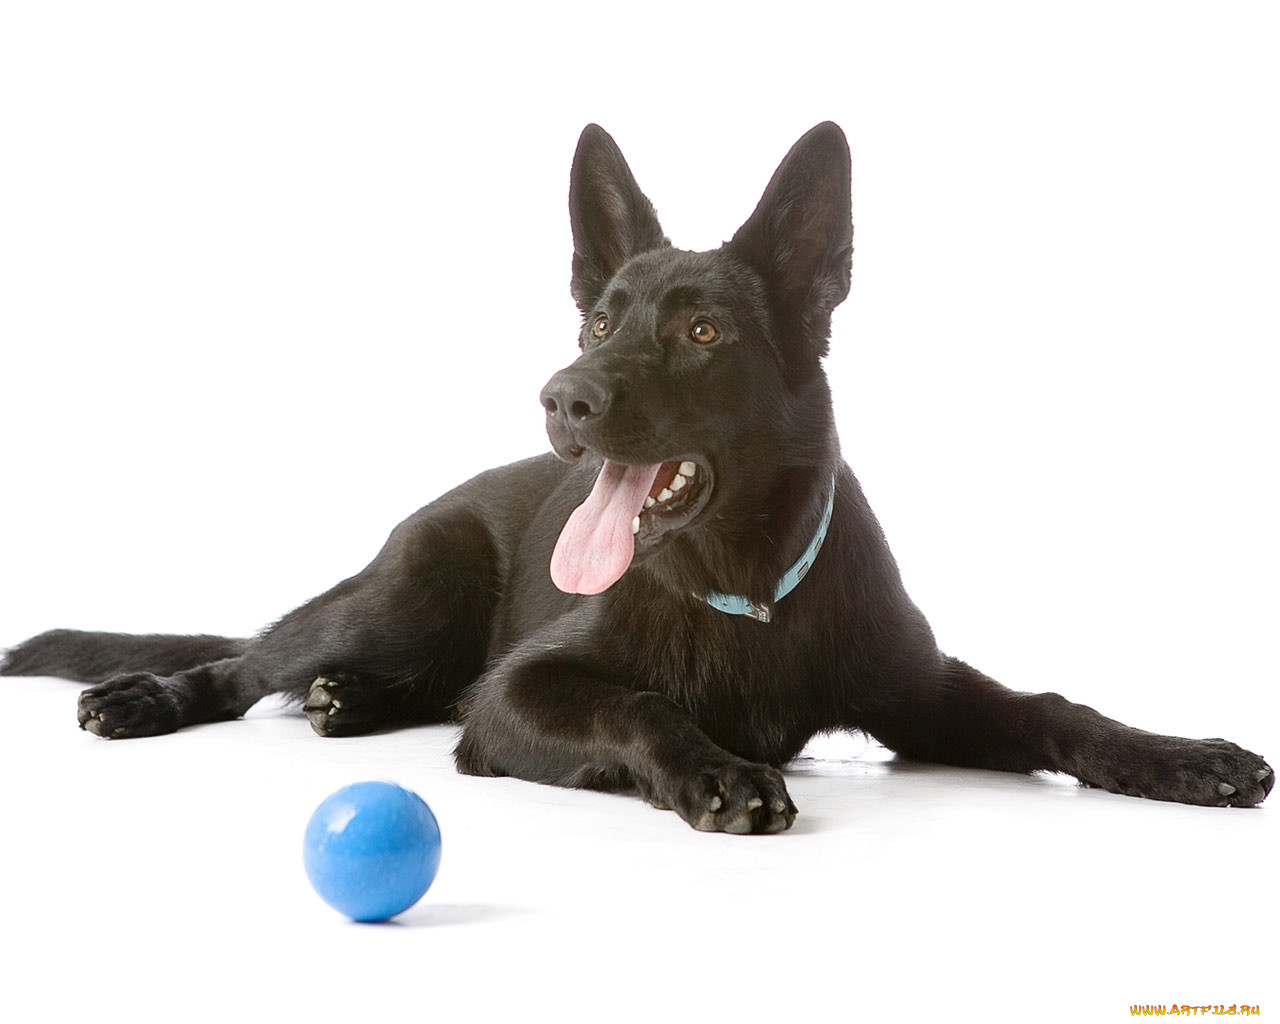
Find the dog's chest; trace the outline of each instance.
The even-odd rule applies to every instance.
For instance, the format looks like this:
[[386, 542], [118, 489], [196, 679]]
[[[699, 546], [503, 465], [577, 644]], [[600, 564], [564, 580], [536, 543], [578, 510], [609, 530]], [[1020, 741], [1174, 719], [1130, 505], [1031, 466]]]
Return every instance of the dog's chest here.
[[833, 690], [828, 659], [815, 656], [811, 636], [800, 637], [784, 623], [761, 623], [694, 605], [618, 625], [629, 633], [624, 645], [630, 653], [628, 685], [665, 694], [689, 712], [705, 733], [725, 748], [755, 761], [782, 762], [793, 756], [813, 732], [828, 725], [820, 709], [828, 702], [821, 696]]

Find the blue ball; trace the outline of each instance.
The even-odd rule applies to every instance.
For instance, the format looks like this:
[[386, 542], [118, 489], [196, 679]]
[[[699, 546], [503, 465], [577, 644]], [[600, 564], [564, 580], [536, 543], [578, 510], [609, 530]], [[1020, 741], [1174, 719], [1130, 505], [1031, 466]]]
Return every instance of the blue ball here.
[[429, 806], [416, 793], [388, 782], [360, 782], [341, 789], [322, 802], [313, 814], [306, 829], [303, 852], [306, 873], [313, 887], [328, 905], [359, 922], [384, 921], [412, 906], [424, 895], [436, 876], [441, 856], [441, 838], [437, 822]]

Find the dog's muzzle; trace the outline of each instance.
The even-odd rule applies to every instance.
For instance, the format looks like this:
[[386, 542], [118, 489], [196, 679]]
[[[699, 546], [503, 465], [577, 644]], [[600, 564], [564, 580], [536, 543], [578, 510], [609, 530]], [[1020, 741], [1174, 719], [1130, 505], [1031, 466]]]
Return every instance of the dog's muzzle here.
[[557, 455], [566, 461], [573, 461], [581, 457], [594, 430], [606, 417], [614, 401], [614, 391], [603, 373], [574, 364], [556, 373], [542, 390], [540, 400], [546, 412], [548, 436]]

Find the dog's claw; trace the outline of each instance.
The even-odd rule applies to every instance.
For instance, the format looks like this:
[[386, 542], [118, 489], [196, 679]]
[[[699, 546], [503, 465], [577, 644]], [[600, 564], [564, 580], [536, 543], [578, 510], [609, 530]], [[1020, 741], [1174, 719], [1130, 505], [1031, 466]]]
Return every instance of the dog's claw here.
[[1223, 782], [1218, 784], [1218, 792], [1223, 796], [1230, 796], [1237, 792], [1236, 787], [1226, 782]]

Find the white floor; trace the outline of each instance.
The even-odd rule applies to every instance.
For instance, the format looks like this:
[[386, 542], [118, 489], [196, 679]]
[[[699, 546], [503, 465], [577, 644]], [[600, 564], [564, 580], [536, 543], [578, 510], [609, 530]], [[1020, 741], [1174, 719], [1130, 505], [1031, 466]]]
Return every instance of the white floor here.
[[[8, 723], [0, 763], [7, 784], [1, 903], [8, 946], [0, 1003], [25, 1008], [21, 1020], [176, 1020], [385, 1020], [392, 1011], [431, 1020], [506, 1020], [552, 1009], [559, 1020], [685, 1020], [705, 1012], [744, 1021], [808, 1015], [829, 1019], [1116, 1020], [1134, 1004], [1257, 1005], [1274, 1012], [1275, 808], [1247, 811], [1182, 808], [1083, 790], [1061, 778], [1027, 778], [894, 762], [883, 751], [851, 738], [821, 740], [787, 774], [800, 815], [792, 831], [776, 838], [703, 835], [635, 799], [458, 776], [451, 767], [452, 728], [427, 728], [354, 740], [319, 740], [301, 717], [278, 708], [257, 708], [247, 719], [151, 740], [106, 742], [75, 729], [75, 685], [56, 680], [4, 679]], [[352, 925], [322, 904], [309, 888], [299, 862], [302, 831], [313, 807], [332, 790], [365, 778], [393, 779], [420, 792], [437, 813], [444, 837], [443, 868], [424, 900], [388, 926]]]

